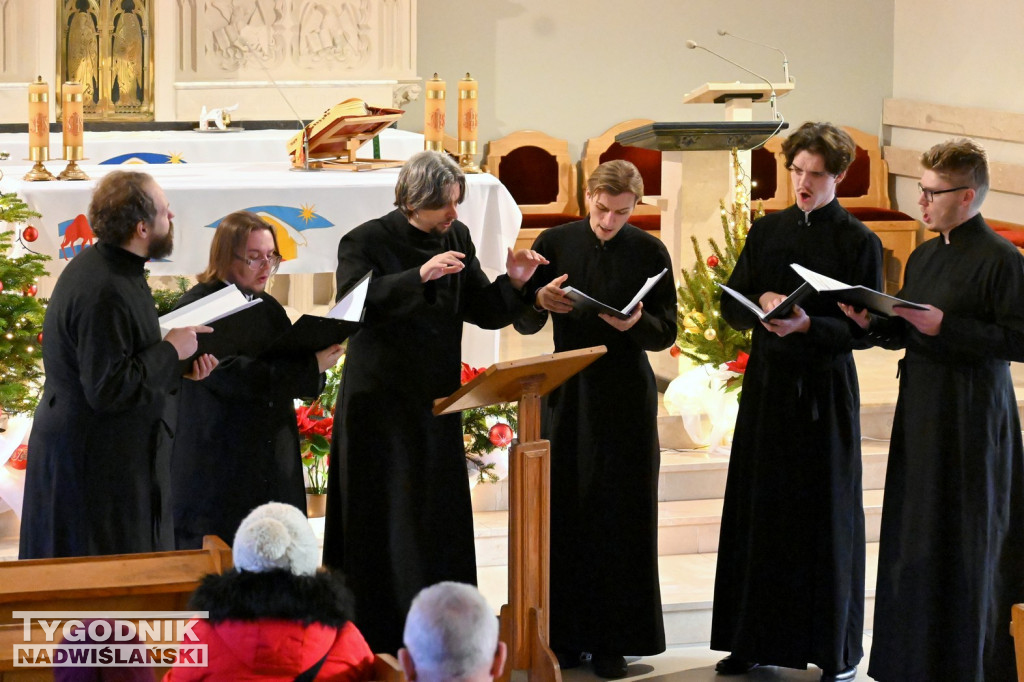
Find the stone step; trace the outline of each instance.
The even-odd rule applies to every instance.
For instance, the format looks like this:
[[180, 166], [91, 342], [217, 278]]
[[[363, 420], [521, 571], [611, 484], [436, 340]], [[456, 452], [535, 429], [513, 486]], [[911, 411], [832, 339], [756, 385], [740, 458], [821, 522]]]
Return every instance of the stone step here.
[[[679, 500], [658, 502], [659, 514], [658, 541], [660, 556], [711, 553], [717, 552], [721, 522], [722, 498], [699, 500]], [[476, 538], [476, 559], [479, 567], [499, 566], [508, 563], [508, 511], [503, 511], [475, 512], [474, 519]], [[865, 526], [866, 539], [870, 542], [877, 542], [881, 523], [882, 490], [867, 490], [864, 494]]]
[[[659, 567], [664, 619], [668, 647], [709, 642], [710, 634], [717, 553], [664, 555], [659, 558]], [[496, 612], [507, 600], [508, 571], [506, 566], [478, 567], [478, 585]], [[865, 630], [873, 628], [874, 601], [878, 551], [877, 542], [869, 542], [866, 547], [865, 606]]]

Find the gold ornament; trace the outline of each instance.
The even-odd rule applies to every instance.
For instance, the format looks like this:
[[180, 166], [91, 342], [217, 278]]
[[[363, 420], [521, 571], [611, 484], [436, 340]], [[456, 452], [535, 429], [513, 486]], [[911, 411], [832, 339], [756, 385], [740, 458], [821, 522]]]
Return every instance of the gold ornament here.
[[694, 334], [699, 332], [701, 327], [706, 321], [705, 315], [695, 310], [693, 310], [685, 315], [683, 320], [684, 332]]
[[713, 328], [709, 328], [704, 331], [704, 336], [707, 340], [711, 341], [715, 339], [717, 335], [715, 330]]

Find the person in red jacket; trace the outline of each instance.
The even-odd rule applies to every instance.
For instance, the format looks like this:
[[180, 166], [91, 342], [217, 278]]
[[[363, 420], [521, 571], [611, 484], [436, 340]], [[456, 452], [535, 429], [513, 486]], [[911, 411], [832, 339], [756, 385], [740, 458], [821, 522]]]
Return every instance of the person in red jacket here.
[[207, 645], [208, 667], [175, 667], [163, 678], [168, 681], [215, 680], [280, 682], [323, 680], [358, 682], [371, 679], [374, 656], [352, 619], [352, 598], [340, 574], [318, 570], [318, 544], [306, 518], [296, 507], [281, 503], [268, 503], [256, 508], [241, 522], [233, 546], [234, 568], [221, 575], [207, 575], [193, 595], [188, 607], [209, 613], [206, 619], [198, 619], [192, 629], [201, 644]]

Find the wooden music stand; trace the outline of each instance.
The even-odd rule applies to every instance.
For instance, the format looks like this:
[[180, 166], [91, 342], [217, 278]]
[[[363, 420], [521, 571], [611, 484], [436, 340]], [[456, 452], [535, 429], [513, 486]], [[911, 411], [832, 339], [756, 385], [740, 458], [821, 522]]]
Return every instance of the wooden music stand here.
[[375, 159], [357, 159], [358, 148], [403, 116], [404, 110], [371, 107], [367, 106], [368, 116], [345, 116], [337, 114], [347, 102], [342, 102], [328, 110], [318, 119], [312, 122], [288, 141], [288, 151], [292, 158], [293, 167], [302, 167], [306, 160], [303, 156], [304, 134], [308, 139], [309, 162], [316, 168], [357, 171], [402, 166], [404, 161]]
[[549, 593], [550, 495], [550, 443], [540, 439], [540, 398], [605, 354], [604, 345], [553, 354], [496, 363], [448, 397], [435, 401], [434, 414], [439, 415], [499, 403], [518, 401], [518, 438], [510, 453], [509, 576], [508, 603], [502, 607], [500, 615], [500, 637], [509, 647], [509, 663], [500, 679], [507, 682], [513, 670], [526, 670], [528, 679], [546, 682], [561, 682], [561, 676], [557, 661], [548, 644]]

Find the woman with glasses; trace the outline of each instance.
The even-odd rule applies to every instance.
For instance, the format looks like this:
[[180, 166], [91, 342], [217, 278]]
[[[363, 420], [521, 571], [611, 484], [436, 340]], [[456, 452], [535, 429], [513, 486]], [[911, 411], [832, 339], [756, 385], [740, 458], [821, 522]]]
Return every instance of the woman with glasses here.
[[261, 302], [216, 324], [210, 342], [220, 362], [217, 373], [205, 382], [182, 382], [178, 404], [174, 447], [171, 464], [175, 537], [177, 549], [199, 548], [204, 535], [216, 535], [230, 545], [239, 524], [253, 508], [271, 501], [284, 502], [305, 510], [305, 493], [293, 399], [318, 395], [323, 385], [323, 372], [336, 363], [342, 351], [338, 344], [313, 353], [267, 357], [261, 356], [267, 346], [289, 329], [291, 324], [282, 306], [265, 289], [281, 260], [273, 228], [253, 213], [240, 210], [225, 217], [215, 230], [208, 268], [197, 277], [199, 283], [180, 298], [179, 308], [233, 284], [250, 299], [258, 298]]

